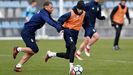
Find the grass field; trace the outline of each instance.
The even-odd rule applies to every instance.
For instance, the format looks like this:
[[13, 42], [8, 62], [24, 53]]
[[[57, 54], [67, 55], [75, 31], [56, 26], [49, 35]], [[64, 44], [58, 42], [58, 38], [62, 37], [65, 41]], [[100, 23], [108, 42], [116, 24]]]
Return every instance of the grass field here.
[[[0, 75], [70, 75], [68, 74], [69, 68], [69, 64], [68, 60], [58, 58], [54, 58], [49, 60], [48, 63], [45, 63], [43, 59], [46, 52], [48, 50], [60, 52], [61, 51], [65, 51], [65, 45], [63, 40], [40, 40], [38, 43], [40, 50], [37, 54], [30, 59], [27, 63], [23, 65], [23, 72], [19, 73], [14, 72], [13, 69], [15, 65], [19, 60], [23, 54], [24, 53], [21, 53], [18, 55], [16, 60], [13, 60], [12, 55], [12, 47], [17, 46], [24, 46], [24, 43], [21, 41], [0, 41]], [[85, 60], [84, 61], [80, 61], [76, 59], [75, 60], [75, 64], [79, 64], [83, 66], [84, 70], [82, 75], [133, 75], [133, 39], [122, 39], [120, 40], [120, 44], [121, 50], [117, 51], [112, 51], [112, 48], [113, 40], [103, 39], [101, 40], [99, 40], [96, 44], [92, 46], [91, 55], [90, 57], [85, 56], [84, 52], [83, 51], [82, 56]], [[81, 42], [81, 40], [79, 40], [77, 44], [77, 48], [78, 47]]]

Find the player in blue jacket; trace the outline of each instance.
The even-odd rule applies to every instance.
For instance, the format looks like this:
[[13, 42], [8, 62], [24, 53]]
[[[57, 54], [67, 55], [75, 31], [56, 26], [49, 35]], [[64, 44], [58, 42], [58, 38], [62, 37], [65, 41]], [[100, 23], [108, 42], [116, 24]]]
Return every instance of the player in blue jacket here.
[[101, 5], [99, 3], [100, 0], [93, 0], [89, 2], [90, 3], [85, 4], [85, 10], [87, 15], [87, 19], [84, 20], [83, 29], [84, 27], [85, 32], [84, 39], [81, 45], [80, 46], [79, 50], [75, 53], [75, 55], [79, 60], [83, 60], [80, 56], [82, 51], [85, 49], [85, 54], [88, 56], [90, 56], [90, 46], [96, 42], [99, 38], [99, 35], [95, 28], [96, 17], [97, 18], [100, 20], [105, 20], [105, 17], [103, 16], [101, 16]]
[[35, 38], [35, 32], [43, 26], [46, 22], [50, 25], [56, 28], [59, 33], [62, 29], [61, 25], [54, 21], [51, 16], [50, 14], [51, 14], [53, 10], [53, 6], [51, 2], [47, 1], [49, 2], [45, 2], [43, 6], [44, 8], [39, 11], [41, 12], [39, 12], [32, 17], [27, 23], [25, 23], [24, 27], [21, 33], [22, 38], [26, 45], [26, 47], [14, 47], [13, 52], [13, 58], [15, 59], [18, 53], [20, 52], [24, 52], [25, 54], [21, 59], [17, 65], [15, 67], [14, 71], [19, 72], [23, 71], [22, 70], [22, 68], [21, 68], [23, 64], [27, 62], [31, 57], [32, 56], [38, 52], [39, 50], [39, 49], [36, 43]]

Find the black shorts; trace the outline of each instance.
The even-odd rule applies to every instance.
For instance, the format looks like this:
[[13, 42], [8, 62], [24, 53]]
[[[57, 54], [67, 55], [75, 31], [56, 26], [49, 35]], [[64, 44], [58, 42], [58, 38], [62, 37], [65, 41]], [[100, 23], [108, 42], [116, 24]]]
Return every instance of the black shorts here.
[[91, 28], [86, 28], [85, 31], [84, 37], [90, 36], [89, 37], [91, 38], [92, 37], [95, 32], [96, 34], [96, 29], [94, 28], [89, 27]]

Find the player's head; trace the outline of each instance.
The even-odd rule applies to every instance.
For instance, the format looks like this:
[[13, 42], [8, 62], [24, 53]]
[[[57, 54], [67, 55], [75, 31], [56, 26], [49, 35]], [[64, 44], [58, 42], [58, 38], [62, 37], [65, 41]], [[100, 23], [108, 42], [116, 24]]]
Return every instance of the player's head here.
[[45, 10], [46, 10], [50, 13], [54, 12], [53, 11], [53, 6], [52, 2], [48, 1], [47, 1], [45, 2], [44, 2], [43, 6]]
[[31, 4], [34, 8], [37, 4], [36, 0], [32, 0]]
[[84, 9], [84, 5], [85, 6], [83, 1], [81, 0], [79, 2], [78, 0], [77, 6], [76, 4], [77, 10], [78, 13], [82, 13]]
[[126, 0], [121, 0], [121, 5], [125, 6], [126, 2]]

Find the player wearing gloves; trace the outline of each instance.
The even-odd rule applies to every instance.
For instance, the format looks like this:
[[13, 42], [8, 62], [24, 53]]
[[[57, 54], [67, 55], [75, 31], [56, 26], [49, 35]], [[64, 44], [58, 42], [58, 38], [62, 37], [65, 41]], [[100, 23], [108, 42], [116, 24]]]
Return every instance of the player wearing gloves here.
[[127, 19], [128, 17], [129, 25], [131, 23], [129, 13], [128, 8], [125, 4], [125, 0], [121, 0], [121, 2], [118, 6], [114, 7], [113, 11], [112, 11], [110, 16], [111, 20], [112, 26], [115, 28], [116, 32], [114, 43], [113, 50], [119, 50], [120, 49], [119, 44], [119, 40], [121, 32], [124, 22], [124, 15], [126, 14]]
[[55, 52], [48, 51], [46, 56], [45, 58], [45, 62], [47, 62], [49, 58], [54, 57], [58, 57], [62, 58], [69, 59], [70, 65], [70, 69], [69, 73], [73, 75], [73, 70], [74, 66], [73, 62], [74, 64], [74, 56], [76, 49], [76, 45], [78, 37], [79, 30], [81, 29], [84, 19], [85, 16], [84, 5], [83, 1], [79, 1], [77, 4], [77, 6], [75, 7], [69, 12], [61, 16], [58, 20], [61, 25], [63, 25], [64, 31], [64, 38], [66, 45], [66, 52], [57, 53]]

